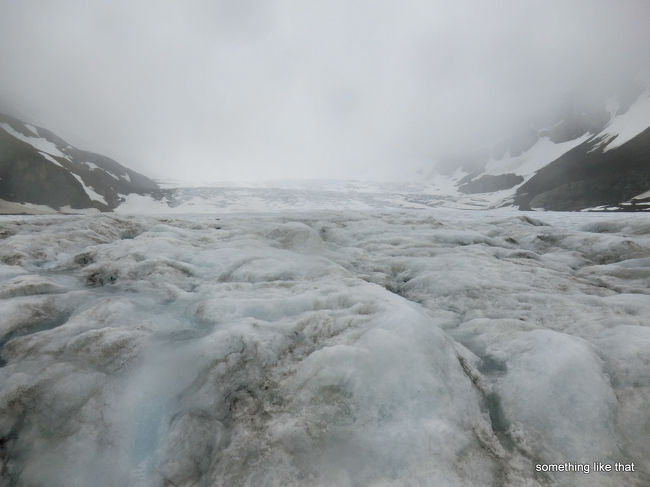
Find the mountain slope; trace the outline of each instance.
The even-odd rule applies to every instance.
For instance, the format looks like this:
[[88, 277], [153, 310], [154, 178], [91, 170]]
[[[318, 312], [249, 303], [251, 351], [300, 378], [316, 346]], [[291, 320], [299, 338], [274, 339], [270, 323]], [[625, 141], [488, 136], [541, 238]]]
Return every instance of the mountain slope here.
[[603, 109], [592, 112], [571, 113], [550, 127], [526, 131], [485, 151], [483, 162], [477, 162], [476, 154], [469, 156], [463, 166], [465, 177], [451, 176], [459, 197], [465, 199], [470, 195], [477, 201], [484, 201], [485, 206], [515, 206], [524, 210], [533, 208], [570, 211], [587, 209], [641, 211], [650, 210], [644, 195], [650, 188], [650, 91], [645, 91], [632, 98], [611, 98], [603, 103]]
[[155, 182], [107, 157], [76, 148], [46, 129], [26, 124], [15, 118], [0, 114], [0, 198], [6, 201], [44, 205], [58, 210], [67, 207], [74, 209], [96, 208], [101, 211], [110, 211], [116, 207], [124, 200], [123, 196], [131, 193], [146, 194], [155, 194], [160, 190]]
[[515, 198], [515, 203], [520, 209], [543, 208], [549, 210], [578, 210], [599, 206], [616, 208], [622, 203], [642, 194], [650, 188], [650, 127], [643, 132], [625, 143], [607, 151], [604, 142], [606, 136], [594, 137], [576, 147], [541, 169], [529, 180], [518, 189]]

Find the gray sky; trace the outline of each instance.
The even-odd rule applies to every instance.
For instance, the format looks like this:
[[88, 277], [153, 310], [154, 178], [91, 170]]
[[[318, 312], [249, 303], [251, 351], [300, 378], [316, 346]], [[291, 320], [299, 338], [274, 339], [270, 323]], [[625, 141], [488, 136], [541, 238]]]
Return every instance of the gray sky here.
[[77, 146], [103, 153], [152, 177], [200, 181], [237, 179], [314, 178], [404, 179], [448, 155], [495, 141], [517, 126], [559, 111], [569, 89], [610, 86], [650, 65], [650, 2], [643, 0], [517, 1], [255, 0], [0, 0], [0, 107], [53, 130]]

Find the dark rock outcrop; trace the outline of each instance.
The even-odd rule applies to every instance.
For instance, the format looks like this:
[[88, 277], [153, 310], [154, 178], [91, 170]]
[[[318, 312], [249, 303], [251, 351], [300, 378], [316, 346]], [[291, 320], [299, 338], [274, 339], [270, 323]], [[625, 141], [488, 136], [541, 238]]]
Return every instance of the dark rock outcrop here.
[[543, 208], [549, 210], [563, 210], [570, 211], [599, 206], [610, 206], [615, 207], [650, 189], [650, 127], [638, 135], [620, 146], [607, 151], [603, 150], [606, 144], [603, 138], [592, 138], [569, 151], [537, 172], [533, 177], [518, 189], [514, 202], [520, 209]]

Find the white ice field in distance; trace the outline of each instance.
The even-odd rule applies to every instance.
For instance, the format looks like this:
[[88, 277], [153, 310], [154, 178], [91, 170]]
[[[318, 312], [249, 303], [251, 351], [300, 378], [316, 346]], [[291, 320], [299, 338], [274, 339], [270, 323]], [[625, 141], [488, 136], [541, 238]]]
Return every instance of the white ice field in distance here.
[[397, 182], [393, 183], [339, 180], [310, 181], [306, 180], [271, 181], [260, 183], [241, 182], [236, 184], [212, 183], [208, 186], [193, 186], [183, 183], [165, 188], [168, 193], [159, 200], [150, 195], [131, 194], [122, 196], [124, 200], [114, 211], [126, 215], [161, 214], [169, 215], [239, 213], [306, 210], [328, 210], [337, 211], [341, 209], [364, 210], [450, 208], [465, 209], [484, 209], [498, 206], [506, 199], [512, 196], [512, 190], [481, 194], [462, 194], [454, 186], [454, 181], [444, 176], [422, 182]]
[[[189, 215], [0, 216], [0, 486], [444, 486], [650, 486], [650, 214], [540, 213], [438, 209], [372, 209]], [[593, 461], [635, 463], [635, 473], [535, 473], [537, 464]]]

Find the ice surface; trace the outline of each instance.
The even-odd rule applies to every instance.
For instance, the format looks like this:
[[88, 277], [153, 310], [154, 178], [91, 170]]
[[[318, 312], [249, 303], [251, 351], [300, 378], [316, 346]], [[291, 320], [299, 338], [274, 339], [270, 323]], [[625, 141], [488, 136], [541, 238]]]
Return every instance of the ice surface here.
[[461, 194], [453, 186], [453, 181], [444, 176], [438, 176], [433, 182], [421, 183], [389, 183], [346, 181], [327, 181], [318, 183], [310, 181], [279, 181], [266, 183], [246, 184], [241, 186], [225, 185], [205, 187], [177, 187], [171, 190], [166, 197], [158, 200], [148, 195], [129, 194], [124, 196], [124, 202], [114, 211], [123, 214], [208, 214], [240, 212], [244, 213], [273, 211], [314, 210], [338, 210], [342, 208], [355, 210], [420, 209], [447, 207], [462, 209], [473, 209], [495, 207], [512, 196], [512, 191], [507, 190], [484, 194]]
[[[0, 216], [0, 486], [286, 486], [386, 486], [405, 485], [444, 486], [649, 485], [650, 435], [650, 215], [527, 213], [504, 210], [475, 212], [437, 208], [377, 209], [387, 197], [370, 192], [362, 199], [370, 209], [188, 215]], [[536, 463], [563, 462], [635, 462], [637, 472], [601, 474], [535, 473]]]
[[[100, 170], [106, 172], [101, 168], [95, 164], [91, 162], [83, 162], [81, 163], [85, 165], [91, 170]], [[109, 173], [107, 174], [109, 174], [115, 178], [117, 179], [115, 176]]]

